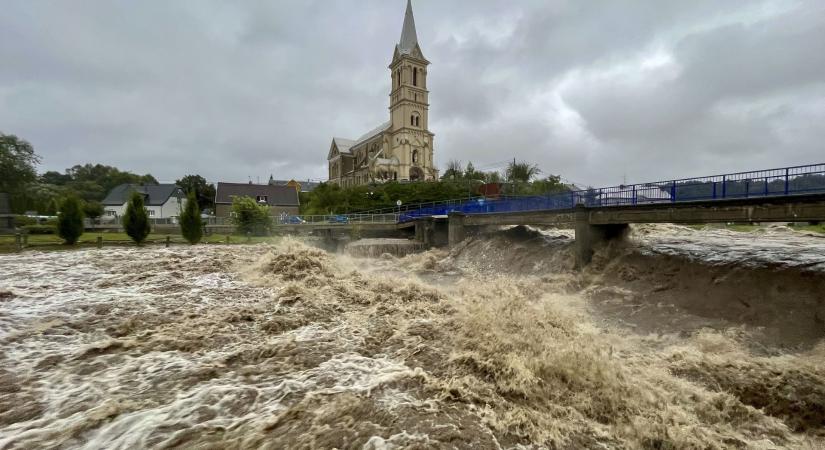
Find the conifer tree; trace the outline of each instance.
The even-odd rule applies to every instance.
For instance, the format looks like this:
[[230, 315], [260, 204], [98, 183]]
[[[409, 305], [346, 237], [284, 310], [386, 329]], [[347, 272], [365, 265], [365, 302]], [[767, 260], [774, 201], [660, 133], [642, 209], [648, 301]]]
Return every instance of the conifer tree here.
[[57, 230], [59, 235], [67, 245], [74, 245], [78, 240], [84, 231], [84, 222], [83, 224], [84, 215], [80, 201], [77, 197], [70, 195], [65, 198], [61, 203], [58, 218]]
[[196, 244], [200, 242], [203, 234], [203, 226], [200, 209], [197, 200], [197, 198], [194, 191], [190, 191], [183, 211], [180, 216], [180, 220], [181, 232], [184, 238], [191, 244]]
[[143, 198], [139, 193], [134, 192], [129, 201], [123, 217], [123, 226], [127, 234], [136, 244], [141, 245], [149, 235], [150, 231], [149, 217], [145, 208]]

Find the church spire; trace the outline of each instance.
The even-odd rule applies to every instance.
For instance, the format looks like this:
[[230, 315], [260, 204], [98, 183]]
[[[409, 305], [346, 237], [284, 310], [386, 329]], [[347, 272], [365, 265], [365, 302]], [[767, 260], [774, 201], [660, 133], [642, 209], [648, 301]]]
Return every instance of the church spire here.
[[416, 46], [418, 44], [414, 18], [411, 4], [411, 0], [408, 0], [401, 36], [399, 43], [399, 51], [404, 54], [410, 54]]

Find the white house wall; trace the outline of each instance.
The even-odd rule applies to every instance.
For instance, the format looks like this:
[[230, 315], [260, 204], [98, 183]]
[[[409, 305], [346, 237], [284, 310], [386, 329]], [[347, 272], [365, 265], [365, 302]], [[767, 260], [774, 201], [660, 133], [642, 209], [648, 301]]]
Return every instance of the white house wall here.
[[[155, 219], [164, 219], [174, 217], [178, 217], [186, 204], [186, 198], [179, 198], [172, 196], [162, 205], [154, 205], [146, 206], [146, 209], [149, 214], [149, 217]], [[122, 217], [126, 210], [126, 202], [122, 205], [105, 205], [105, 216], [111, 217], [113, 212], [116, 218]]]

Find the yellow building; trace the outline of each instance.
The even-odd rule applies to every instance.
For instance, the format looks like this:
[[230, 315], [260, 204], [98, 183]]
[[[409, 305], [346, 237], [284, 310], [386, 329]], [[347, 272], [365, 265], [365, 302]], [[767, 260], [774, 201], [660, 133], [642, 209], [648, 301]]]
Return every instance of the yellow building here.
[[428, 181], [437, 179], [438, 175], [433, 162], [433, 135], [428, 128], [428, 100], [427, 79], [429, 62], [424, 56], [418, 43], [411, 3], [408, 1], [400, 41], [395, 47], [390, 68], [392, 82], [390, 96], [390, 119], [357, 139], [333, 138], [328, 154], [329, 182], [347, 187], [375, 182], [398, 181]]

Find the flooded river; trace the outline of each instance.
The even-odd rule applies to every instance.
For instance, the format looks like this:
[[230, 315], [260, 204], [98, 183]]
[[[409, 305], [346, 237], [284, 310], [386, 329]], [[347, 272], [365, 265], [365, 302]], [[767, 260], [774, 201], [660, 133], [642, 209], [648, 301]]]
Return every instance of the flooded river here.
[[515, 228], [468, 240], [451, 251], [433, 250], [398, 258], [387, 254], [365, 259], [330, 254], [289, 238], [275, 245], [115, 248], [0, 256], [0, 449], [46, 448], [119, 449], [150, 448], [356, 448], [360, 449], [457, 448], [525, 449], [538, 448], [824, 448], [825, 439], [825, 239], [780, 228], [747, 233], [659, 225], [633, 228], [631, 240], [600, 249], [585, 272], [574, 272], [570, 232]]

